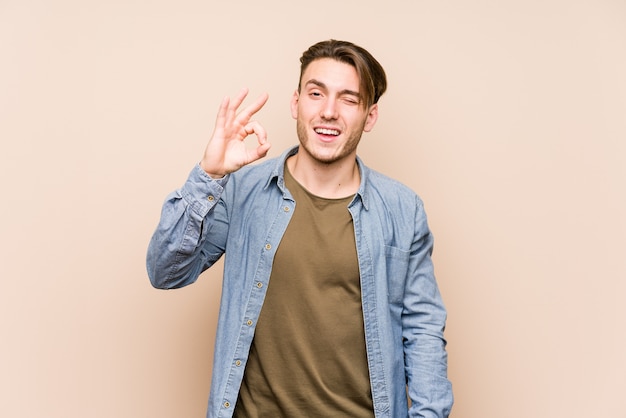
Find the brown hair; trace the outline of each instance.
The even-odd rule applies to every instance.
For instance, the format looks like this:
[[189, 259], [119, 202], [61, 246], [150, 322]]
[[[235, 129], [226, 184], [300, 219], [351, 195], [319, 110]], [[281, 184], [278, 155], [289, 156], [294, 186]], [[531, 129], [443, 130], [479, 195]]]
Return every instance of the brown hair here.
[[354, 67], [360, 80], [360, 90], [363, 106], [367, 108], [378, 101], [387, 88], [386, 74], [382, 66], [368, 51], [361, 47], [350, 42], [330, 39], [316, 43], [304, 52], [301, 57], [300, 81], [298, 87], [298, 91], [300, 91], [300, 84], [303, 74], [310, 63], [318, 59], [329, 58], [348, 64]]

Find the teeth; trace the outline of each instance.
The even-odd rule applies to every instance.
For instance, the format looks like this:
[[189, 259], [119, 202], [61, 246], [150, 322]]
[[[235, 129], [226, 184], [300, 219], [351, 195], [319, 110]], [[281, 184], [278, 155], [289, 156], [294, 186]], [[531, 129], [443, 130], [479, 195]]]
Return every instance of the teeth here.
[[318, 128], [314, 130], [316, 133], [326, 135], [332, 135], [336, 136], [339, 135], [339, 131], [338, 130], [319, 128]]

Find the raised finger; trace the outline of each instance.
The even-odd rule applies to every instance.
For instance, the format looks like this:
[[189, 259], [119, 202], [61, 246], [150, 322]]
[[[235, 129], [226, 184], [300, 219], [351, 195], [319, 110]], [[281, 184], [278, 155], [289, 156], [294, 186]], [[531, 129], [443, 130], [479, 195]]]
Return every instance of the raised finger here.
[[264, 106], [267, 101], [269, 97], [268, 93], [263, 93], [253, 102], [241, 111], [238, 116], [238, 120], [240, 120], [242, 124], [246, 124], [254, 114], [260, 110]]
[[226, 97], [224, 97], [220, 105], [217, 116], [216, 121], [216, 128], [220, 128], [220, 129], [224, 127], [226, 122], [228, 110], [230, 99], [227, 95]]
[[237, 109], [241, 104], [247, 96], [249, 91], [248, 88], [243, 87], [239, 92], [232, 101], [230, 108]]
[[233, 99], [229, 101], [226, 111], [224, 120], [232, 122], [236, 117], [237, 111], [239, 107], [242, 103], [248, 94], [248, 88], [242, 88], [238, 94]]

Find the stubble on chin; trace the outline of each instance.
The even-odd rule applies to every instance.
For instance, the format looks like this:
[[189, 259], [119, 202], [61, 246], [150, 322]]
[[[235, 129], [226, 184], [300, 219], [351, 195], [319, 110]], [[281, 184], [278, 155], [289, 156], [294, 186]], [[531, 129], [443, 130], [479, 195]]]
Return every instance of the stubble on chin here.
[[341, 148], [336, 150], [330, 155], [323, 155], [319, 153], [316, 153], [313, 147], [312, 141], [309, 141], [309, 133], [305, 124], [297, 120], [297, 133], [300, 145], [300, 150], [305, 152], [314, 160], [318, 163], [328, 165], [332, 164], [340, 160], [353, 151], [357, 146], [360, 140], [361, 134], [356, 138], [350, 138]]

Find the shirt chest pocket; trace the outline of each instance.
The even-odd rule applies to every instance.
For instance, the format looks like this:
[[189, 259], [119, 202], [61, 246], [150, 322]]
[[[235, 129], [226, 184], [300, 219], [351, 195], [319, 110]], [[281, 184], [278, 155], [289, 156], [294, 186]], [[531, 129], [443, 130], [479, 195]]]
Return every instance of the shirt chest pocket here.
[[410, 253], [396, 247], [388, 246], [384, 246], [385, 262], [385, 270], [387, 282], [387, 292], [390, 303], [397, 304], [402, 304], [405, 290], [406, 278], [408, 271], [409, 259]]

